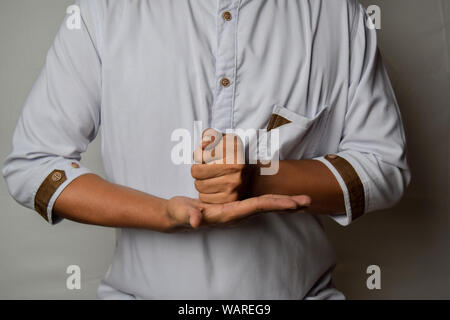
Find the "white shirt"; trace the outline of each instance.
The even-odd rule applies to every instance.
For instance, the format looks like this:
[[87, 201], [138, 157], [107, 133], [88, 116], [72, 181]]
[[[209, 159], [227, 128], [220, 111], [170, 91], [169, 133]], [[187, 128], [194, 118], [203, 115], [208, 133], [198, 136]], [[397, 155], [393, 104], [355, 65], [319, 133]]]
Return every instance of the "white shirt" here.
[[[11, 194], [18, 202], [41, 213], [52, 224], [60, 220], [52, 215], [53, 204], [58, 196], [71, 181], [90, 171], [79, 162], [88, 145], [101, 129], [103, 162], [109, 181], [165, 198], [178, 195], [197, 197], [189, 164], [177, 164], [172, 161], [173, 132], [183, 128], [194, 136], [194, 121], [202, 121], [204, 128], [231, 129], [265, 129], [273, 113], [285, 120], [279, 128], [281, 159], [316, 159], [323, 162], [335, 175], [344, 192], [346, 211], [334, 219], [345, 226], [362, 214], [390, 206], [399, 200], [410, 178], [405, 156], [405, 138], [397, 104], [377, 48], [376, 32], [366, 27], [365, 11], [356, 0], [322, 0], [119, 0], [80, 0], [79, 4], [82, 16], [81, 29], [71, 30], [64, 22], [47, 57], [46, 63], [25, 105], [13, 138], [13, 150], [6, 160], [3, 170]], [[166, 234], [145, 230], [123, 229], [112, 264], [98, 291], [101, 298], [186, 299], [303, 299], [317, 293], [320, 280], [328, 277], [335, 263], [335, 255], [316, 216], [303, 213], [267, 213], [252, 218], [234, 227], [219, 228], [175, 234]]]

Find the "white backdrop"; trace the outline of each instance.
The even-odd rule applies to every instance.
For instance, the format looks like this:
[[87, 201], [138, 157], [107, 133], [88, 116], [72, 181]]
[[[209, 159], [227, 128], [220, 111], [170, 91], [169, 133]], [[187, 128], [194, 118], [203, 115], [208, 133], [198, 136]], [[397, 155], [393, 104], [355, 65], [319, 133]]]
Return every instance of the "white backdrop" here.
[[[327, 232], [336, 248], [340, 262], [335, 271], [335, 283], [350, 298], [362, 299], [397, 298], [450, 298], [450, 231], [448, 203], [449, 160], [450, 44], [450, 0], [400, 0], [394, 1], [364, 0], [365, 5], [377, 4], [382, 10], [382, 28], [379, 33], [380, 47], [391, 76], [406, 126], [409, 148], [409, 159], [413, 175], [412, 183], [403, 201], [393, 209], [367, 215], [350, 227], [343, 228], [324, 218]], [[0, 299], [32, 298], [47, 299], [95, 299], [96, 287], [111, 261], [115, 238], [115, 230], [81, 225], [66, 221], [55, 227], [50, 227], [36, 214], [19, 206], [8, 194], [3, 179], [0, 183]], [[10, 141], [23, 103], [45, 59], [45, 55], [62, 20], [66, 8], [73, 1], [63, 0], [1, 0], [0, 5], [0, 156], [2, 161], [10, 151]], [[83, 158], [84, 165], [103, 175], [98, 137]], [[66, 290], [66, 267], [73, 264], [80, 265], [82, 273], [82, 290]], [[381, 290], [368, 290], [366, 286], [366, 267], [374, 264], [381, 267]]]

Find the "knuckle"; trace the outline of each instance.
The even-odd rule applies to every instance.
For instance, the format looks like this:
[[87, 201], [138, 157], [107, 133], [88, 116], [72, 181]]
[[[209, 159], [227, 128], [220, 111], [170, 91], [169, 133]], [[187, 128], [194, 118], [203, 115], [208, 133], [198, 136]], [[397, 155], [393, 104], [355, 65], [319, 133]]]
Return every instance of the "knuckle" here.
[[233, 192], [229, 194], [226, 198], [227, 198], [227, 202], [233, 202], [238, 200], [238, 196], [239, 197], [237, 192]]
[[201, 181], [199, 180], [195, 180], [194, 183], [194, 185], [197, 191], [201, 192], [203, 189], [203, 185]]
[[235, 192], [236, 186], [235, 184], [228, 184], [225, 190], [225, 193], [229, 195], [233, 194], [234, 190]]
[[228, 194], [232, 194], [236, 193], [240, 186], [240, 184], [236, 183], [232, 184], [231, 184], [228, 189]]
[[241, 185], [243, 182], [243, 176], [242, 171], [238, 173], [237, 176], [236, 180], [238, 185]]
[[241, 186], [243, 182], [243, 178], [241, 174], [239, 173], [235, 174], [233, 174], [230, 178], [229, 184], [232, 190], [234, 190]]
[[198, 174], [198, 165], [192, 165], [191, 168], [191, 175], [195, 178]]

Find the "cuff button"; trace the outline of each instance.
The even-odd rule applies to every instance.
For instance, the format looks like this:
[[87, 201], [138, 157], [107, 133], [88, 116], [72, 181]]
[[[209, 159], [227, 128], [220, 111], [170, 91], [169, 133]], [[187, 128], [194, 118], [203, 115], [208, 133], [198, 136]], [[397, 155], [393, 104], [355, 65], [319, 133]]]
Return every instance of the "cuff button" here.
[[334, 154], [330, 154], [325, 157], [328, 159], [329, 159], [333, 160], [338, 158], [338, 156]]
[[57, 182], [61, 180], [62, 178], [62, 174], [59, 172], [55, 172], [51, 177], [52, 181]]

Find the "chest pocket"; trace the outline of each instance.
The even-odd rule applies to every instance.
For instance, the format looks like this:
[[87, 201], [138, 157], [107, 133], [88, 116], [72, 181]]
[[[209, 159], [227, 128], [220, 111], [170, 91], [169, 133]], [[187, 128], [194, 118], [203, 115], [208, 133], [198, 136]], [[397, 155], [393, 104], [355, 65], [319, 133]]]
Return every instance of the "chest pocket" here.
[[271, 150], [272, 158], [279, 156], [279, 160], [289, 160], [310, 159], [316, 156], [317, 149], [322, 137], [330, 112], [330, 108], [326, 106], [316, 115], [312, 119], [294, 112], [279, 105], [275, 106], [267, 127], [268, 133], [268, 141], [273, 141], [270, 137], [277, 130], [279, 139], [277, 145]]

